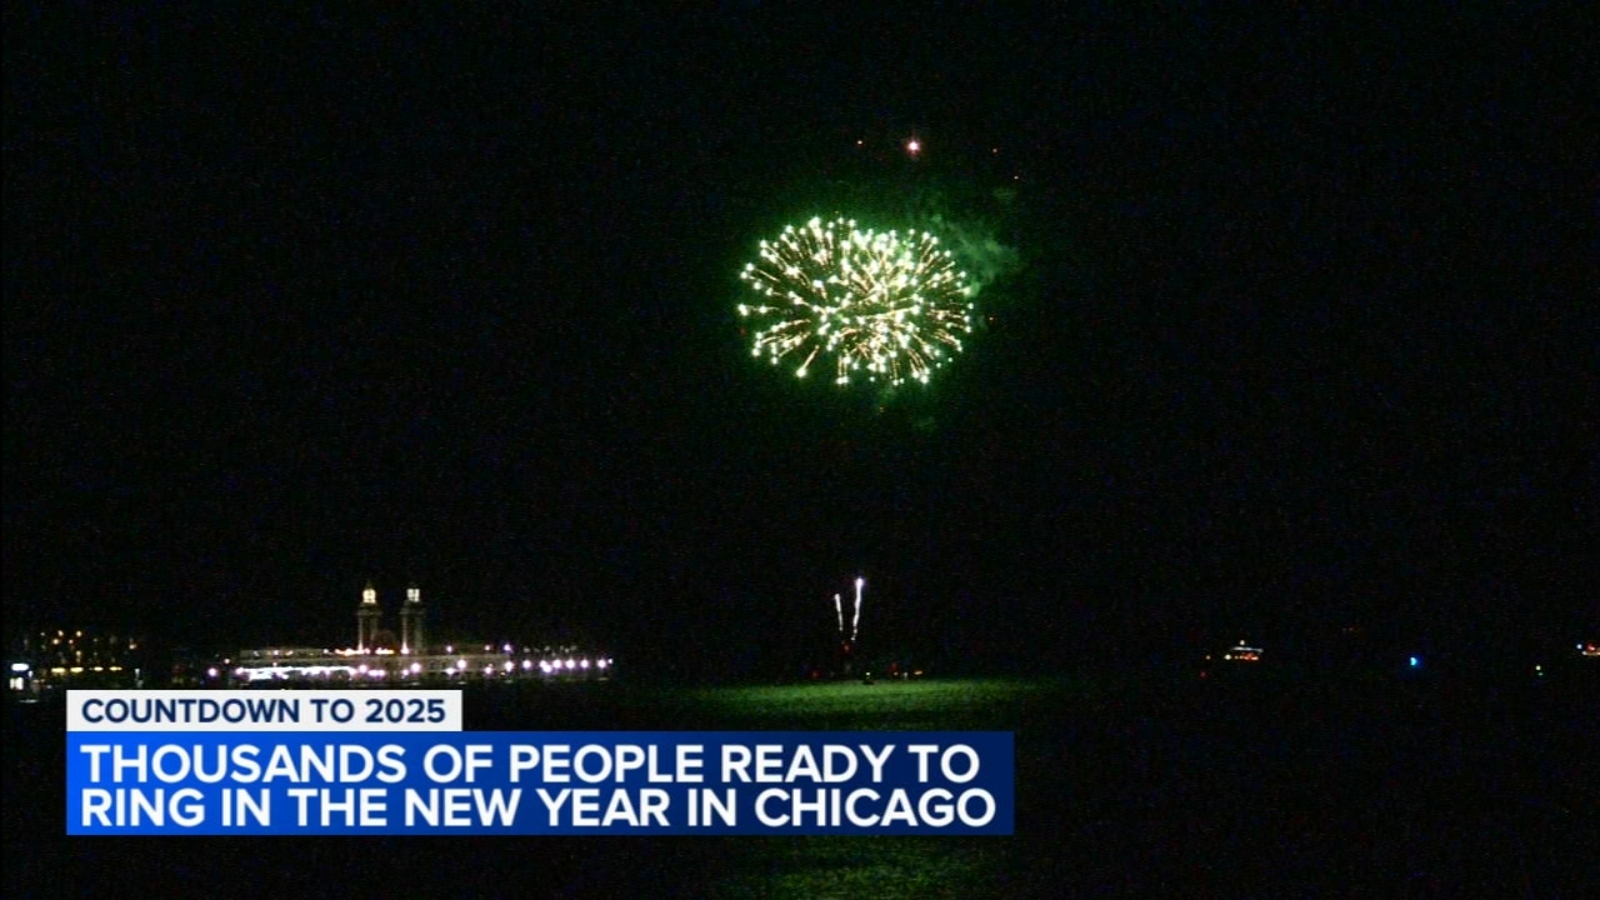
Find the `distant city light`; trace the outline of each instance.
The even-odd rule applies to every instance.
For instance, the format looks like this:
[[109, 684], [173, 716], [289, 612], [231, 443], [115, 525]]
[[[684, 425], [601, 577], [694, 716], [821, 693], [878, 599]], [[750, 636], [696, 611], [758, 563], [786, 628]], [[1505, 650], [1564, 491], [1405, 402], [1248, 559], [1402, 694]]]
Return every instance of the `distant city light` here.
[[12, 663], [9, 670], [14, 673], [24, 673], [30, 671], [30, 665], [27, 663], [19, 663]]
[[1224, 654], [1224, 660], [1230, 661], [1259, 662], [1264, 652], [1262, 648], [1249, 646], [1242, 638], [1239, 643]]

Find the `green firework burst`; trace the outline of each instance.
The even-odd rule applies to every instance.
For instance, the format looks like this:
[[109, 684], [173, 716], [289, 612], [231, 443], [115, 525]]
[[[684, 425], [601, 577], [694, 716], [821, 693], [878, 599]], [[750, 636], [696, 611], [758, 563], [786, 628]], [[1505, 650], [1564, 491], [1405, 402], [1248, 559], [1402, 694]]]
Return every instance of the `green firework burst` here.
[[760, 242], [759, 261], [747, 264], [740, 277], [760, 296], [757, 303], [738, 305], [739, 314], [753, 323], [753, 357], [766, 357], [775, 367], [787, 360], [796, 362], [795, 375], [805, 377], [816, 362], [833, 359], [838, 385], [849, 385], [855, 377], [893, 387], [912, 379], [927, 384], [933, 371], [949, 362], [962, 348], [962, 339], [972, 331], [973, 289], [966, 273], [958, 270], [950, 253], [939, 246], [938, 238], [926, 232], [877, 232], [859, 229], [855, 220], [814, 218], [802, 227], [787, 226], [777, 240]]

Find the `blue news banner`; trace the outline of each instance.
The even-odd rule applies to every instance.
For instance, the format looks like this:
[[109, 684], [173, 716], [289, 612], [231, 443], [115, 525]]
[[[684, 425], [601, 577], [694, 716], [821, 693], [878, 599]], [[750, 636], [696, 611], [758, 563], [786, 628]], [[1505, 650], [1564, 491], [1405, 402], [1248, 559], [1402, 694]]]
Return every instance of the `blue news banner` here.
[[241, 720], [222, 730], [173, 730], [122, 731], [136, 722], [107, 723], [102, 707], [90, 706], [89, 724], [68, 733], [67, 822], [70, 835], [619, 835], [1012, 834], [1014, 806], [1014, 735], [1004, 732], [503, 732], [252, 730]]

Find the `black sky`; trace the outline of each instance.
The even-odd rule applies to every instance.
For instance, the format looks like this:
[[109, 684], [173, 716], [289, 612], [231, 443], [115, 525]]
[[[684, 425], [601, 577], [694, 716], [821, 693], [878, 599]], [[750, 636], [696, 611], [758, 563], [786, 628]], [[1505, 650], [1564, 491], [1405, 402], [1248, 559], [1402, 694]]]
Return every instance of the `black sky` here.
[[[440, 629], [492, 637], [572, 634], [655, 659], [784, 660], [832, 615], [824, 599], [864, 571], [876, 639], [959, 654], [1040, 654], [1064, 663], [1093, 643], [1178, 648], [1236, 631], [1293, 641], [1350, 620], [1436, 641], [1554, 639], [1597, 624], [1595, 93], [1575, 24], [1525, 8], [1402, 18], [1314, 5], [1240, 21], [1198, 5], [1134, 15], [1111, 3], [1050, 12], [967, 11], [947, 4], [861, 10], [751, 3], [692, 13], [475, 8], [437, 16], [298, 8], [261, 21], [207, 13], [7, 6], [5, 21], [5, 599], [7, 624], [137, 626], [181, 644], [347, 639], [358, 589], [371, 578], [393, 603], [409, 580], [425, 588]], [[776, 224], [813, 213], [810, 184], [1016, 186], [1005, 231], [1028, 265], [982, 297], [995, 322], [927, 393], [887, 404], [789, 380], [750, 361], [737, 332], [738, 268]], [[891, 148], [915, 132], [929, 149], [915, 164]]]

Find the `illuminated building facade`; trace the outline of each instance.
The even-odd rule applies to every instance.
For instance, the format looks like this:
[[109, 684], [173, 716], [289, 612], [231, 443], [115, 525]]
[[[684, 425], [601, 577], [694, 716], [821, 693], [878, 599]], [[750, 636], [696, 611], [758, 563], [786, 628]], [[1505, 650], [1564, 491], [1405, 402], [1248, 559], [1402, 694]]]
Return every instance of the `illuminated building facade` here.
[[272, 647], [243, 650], [207, 674], [216, 681], [237, 686], [291, 682], [331, 682], [363, 687], [413, 683], [462, 683], [467, 681], [600, 680], [610, 677], [614, 660], [600, 653], [586, 652], [575, 645], [530, 645], [479, 643], [430, 647], [426, 642], [424, 605], [419, 587], [409, 586], [400, 612], [401, 632], [398, 639], [383, 627], [383, 615], [375, 587], [367, 585], [356, 610], [357, 637], [355, 648]]
[[58, 629], [26, 633], [8, 661], [8, 687], [13, 696], [36, 697], [65, 688], [138, 688], [144, 686], [143, 642], [138, 638], [106, 632]]
[[369, 583], [363, 591], [361, 602], [356, 612], [358, 629], [356, 648], [358, 652], [365, 653], [377, 646], [378, 628], [381, 623], [381, 611], [377, 601], [376, 589]]
[[410, 654], [415, 647], [420, 652], [426, 645], [423, 627], [425, 614], [421, 599], [420, 589], [413, 585], [408, 588], [406, 600], [401, 611], [402, 628], [401, 649], [402, 654]]

